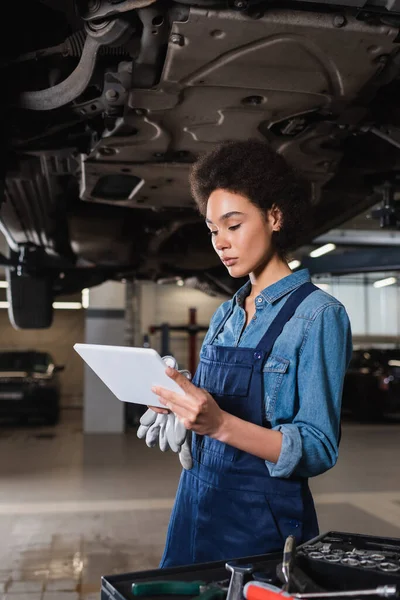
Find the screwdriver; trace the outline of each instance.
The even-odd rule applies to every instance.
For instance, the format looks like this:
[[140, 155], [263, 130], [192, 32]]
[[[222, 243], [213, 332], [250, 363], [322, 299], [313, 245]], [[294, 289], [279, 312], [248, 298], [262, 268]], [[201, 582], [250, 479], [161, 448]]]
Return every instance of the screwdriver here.
[[397, 596], [397, 585], [390, 585], [380, 586], [374, 589], [328, 592], [306, 593], [301, 594], [297, 593], [289, 594], [277, 587], [263, 582], [252, 581], [246, 584], [244, 588], [244, 595], [247, 600], [279, 600], [279, 598], [308, 599], [349, 597], [375, 595], [385, 598], [389, 598]]

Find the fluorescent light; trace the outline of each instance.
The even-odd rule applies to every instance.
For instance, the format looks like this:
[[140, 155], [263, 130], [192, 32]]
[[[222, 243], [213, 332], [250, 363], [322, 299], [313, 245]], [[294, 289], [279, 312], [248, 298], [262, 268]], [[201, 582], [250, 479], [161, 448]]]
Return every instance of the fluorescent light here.
[[82, 304], [79, 302], [53, 302], [53, 308], [56, 309], [68, 309], [75, 310], [82, 309]]
[[301, 262], [298, 260], [293, 260], [287, 264], [291, 270], [294, 270], [301, 266]]
[[400, 367], [400, 361], [398, 360], [389, 360], [388, 362], [388, 366], [395, 367]]
[[8, 288], [8, 282], [6, 281], [0, 281], [0, 287], [1, 289], [5, 289]]
[[373, 286], [376, 288], [380, 288], [392, 285], [396, 283], [397, 281], [398, 280], [394, 277], [390, 277], [385, 279], [384, 279], [374, 282]]
[[90, 289], [86, 288], [82, 290], [82, 308], [86, 309], [89, 308], [89, 290]]
[[328, 253], [336, 249], [336, 245], [332, 243], [328, 243], [316, 249], [309, 253], [312, 258], [316, 258]]
[[[82, 309], [83, 307], [81, 303], [79, 302], [53, 302], [53, 308], [56, 309], [68, 309], [75, 310]], [[8, 309], [10, 304], [6, 301], [0, 301], [0, 309]]]

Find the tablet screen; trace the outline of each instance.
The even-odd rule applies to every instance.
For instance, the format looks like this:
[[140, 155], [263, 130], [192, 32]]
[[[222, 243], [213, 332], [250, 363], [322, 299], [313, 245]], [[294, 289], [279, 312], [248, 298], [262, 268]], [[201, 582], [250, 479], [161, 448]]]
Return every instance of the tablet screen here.
[[121, 401], [154, 406], [165, 408], [158, 400], [156, 395], [150, 389], [154, 385], [160, 386], [183, 395], [183, 391], [178, 385], [166, 375], [165, 371], [167, 367], [160, 356], [154, 349], [119, 346], [114, 346], [91, 344], [75, 344], [74, 348], [88, 365], [114, 394]]

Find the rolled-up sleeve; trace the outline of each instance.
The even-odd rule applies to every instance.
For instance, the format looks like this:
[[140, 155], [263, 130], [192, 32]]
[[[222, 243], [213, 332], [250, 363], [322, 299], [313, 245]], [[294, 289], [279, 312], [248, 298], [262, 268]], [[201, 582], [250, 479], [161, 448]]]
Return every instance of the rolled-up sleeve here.
[[341, 405], [344, 376], [350, 360], [352, 351], [351, 329], [347, 313], [341, 304], [331, 304], [321, 309], [309, 325], [299, 355], [297, 374], [298, 409], [291, 422], [276, 425], [272, 428], [282, 433], [282, 447], [277, 463], [266, 461], [266, 465], [272, 477], [287, 478], [291, 476], [311, 477], [321, 474], [334, 466], [337, 460], [340, 428]]

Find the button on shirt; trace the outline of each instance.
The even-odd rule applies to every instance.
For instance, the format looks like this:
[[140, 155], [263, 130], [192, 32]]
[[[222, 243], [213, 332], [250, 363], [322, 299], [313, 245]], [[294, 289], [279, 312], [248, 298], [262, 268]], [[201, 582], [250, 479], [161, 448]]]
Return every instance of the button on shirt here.
[[[334, 466], [337, 460], [343, 378], [352, 354], [351, 328], [345, 308], [338, 300], [321, 290], [317, 290], [305, 299], [292, 318], [285, 326], [264, 365], [264, 393], [265, 419], [273, 429], [282, 432], [282, 449], [277, 463], [265, 461], [271, 476], [286, 478], [292, 476], [311, 477], [324, 472]], [[291, 293], [304, 283], [311, 280], [308, 270], [300, 270], [265, 288], [255, 299], [255, 315], [246, 327], [245, 299], [251, 291], [250, 280], [241, 288], [230, 301], [224, 302], [214, 314], [202, 346], [210, 343], [226, 347], [240, 347], [255, 348]], [[219, 325], [228, 317], [221, 331]]]

